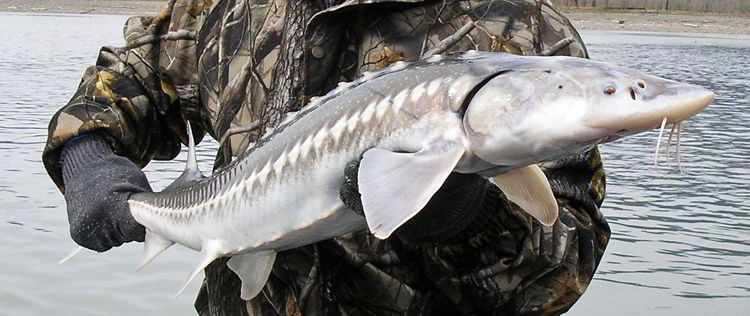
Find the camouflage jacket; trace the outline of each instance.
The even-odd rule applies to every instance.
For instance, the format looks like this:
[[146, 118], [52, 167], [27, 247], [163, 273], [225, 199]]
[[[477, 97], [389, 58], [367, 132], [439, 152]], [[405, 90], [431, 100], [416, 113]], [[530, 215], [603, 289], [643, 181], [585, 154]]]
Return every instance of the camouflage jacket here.
[[[350, 80], [365, 71], [380, 69], [398, 60], [413, 60], [435, 52], [455, 52], [475, 49], [528, 55], [553, 54], [587, 57], [586, 50], [573, 26], [548, 1], [516, 0], [421, 1], [417, 0], [349, 0], [339, 4], [334, 0], [170, 0], [158, 16], [129, 18], [124, 30], [126, 47], [102, 47], [96, 65], [87, 69], [75, 95], [51, 120], [43, 161], [53, 181], [64, 191], [58, 152], [68, 139], [97, 129], [107, 135], [115, 151], [144, 167], [151, 159], [172, 159], [186, 142], [185, 121], [190, 119], [198, 135], [207, 133], [221, 142], [215, 165], [220, 167], [247, 148], [265, 128], [276, 124], [284, 112], [299, 108], [312, 96], [323, 94], [341, 81]], [[239, 279], [225, 267], [225, 259], [219, 259], [206, 269], [206, 278], [195, 305], [200, 315], [442, 315], [559, 314], [570, 308], [588, 286], [608, 242], [609, 228], [599, 209], [604, 197], [605, 176], [597, 149], [587, 153], [542, 165], [560, 205], [560, 220], [551, 227], [543, 227], [510, 202], [499, 203], [497, 214], [464, 238], [439, 244], [407, 244], [395, 238], [380, 241], [364, 231], [279, 253], [271, 276], [262, 294], [247, 303], [239, 299]]]

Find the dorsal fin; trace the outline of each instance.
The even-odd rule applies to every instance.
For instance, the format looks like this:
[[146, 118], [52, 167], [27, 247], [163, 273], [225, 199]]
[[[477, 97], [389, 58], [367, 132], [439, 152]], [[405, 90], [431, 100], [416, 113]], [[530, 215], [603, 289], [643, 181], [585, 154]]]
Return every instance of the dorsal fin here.
[[195, 143], [193, 134], [191, 126], [189, 121], [187, 121], [186, 126], [188, 137], [188, 153], [186, 165], [186, 171], [189, 170], [200, 174], [200, 172], [197, 161], [197, 157], [195, 149]]
[[188, 121], [186, 125], [187, 126], [188, 142], [188, 155], [186, 163], [186, 167], [182, 174], [172, 183], [162, 190], [162, 192], [176, 190], [191, 185], [205, 177], [200, 171], [198, 167], [196, 151], [195, 150], [195, 144], [190, 122]]

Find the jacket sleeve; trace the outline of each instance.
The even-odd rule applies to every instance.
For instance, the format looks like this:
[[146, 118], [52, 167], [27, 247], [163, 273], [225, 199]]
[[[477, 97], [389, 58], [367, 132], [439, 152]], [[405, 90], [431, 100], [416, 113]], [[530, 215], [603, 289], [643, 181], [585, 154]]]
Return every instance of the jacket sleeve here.
[[[126, 47], [103, 47], [100, 51], [95, 65], [86, 69], [78, 88], [68, 103], [52, 117], [48, 130], [48, 137], [43, 154], [43, 162], [48, 173], [60, 190], [64, 191], [59, 158], [62, 146], [71, 138], [96, 130], [105, 134], [117, 154], [127, 157], [140, 166], [144, 166], [152, 159], [171, 159], [180, 152], [180, 144], [186, 138], [183, 114], [196, 112], [197, 103], [180, 102], [177, 86], [194, 84], [197, 80], [196, 59], [194, 55], [196, 16], [190, 15], [190, 7], [181, 1], [172, 1], [172, 7], [166, 7], [157, 17], [133, 17], [128, 20], [124, 29]], [[202, 135], [204, 129], [199, 123], [195, 134]]]

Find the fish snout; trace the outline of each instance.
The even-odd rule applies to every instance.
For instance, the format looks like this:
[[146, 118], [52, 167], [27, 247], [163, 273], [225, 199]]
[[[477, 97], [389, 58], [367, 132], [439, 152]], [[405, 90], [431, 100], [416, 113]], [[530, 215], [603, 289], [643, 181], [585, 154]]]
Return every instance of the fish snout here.
[[668, 123], [676, 123], [690, 118], [701, 112], [713, 102], [714, 94], [712, 91], [696, 85], [667, 81], [664, 86], [662, 91], [642, 91], [651, 98], [644, 104], [648, 107], [654, 108], [652, 111], [647, 111], [643, 119], [652, 121], [652, 128], [658, 127], [662, 119], [666, 118]]
[[593, 110], [587, 118], [586, 123], [589, 127], [618, 131], [619, 135], [623, 136], [659, 127], [663, 119], [667, 119], [668, 124], [676, 123], [687, 119], [702, 111], [712, 103], [714, 95], [712, 91], [695, 85], [676, 82], [659, 78], [647, 78], [633, 80], [622, 86], [626, 90], [621, 93], [614, 92], [614, 88], [606, 88], [604, 92], [605, 99], [599, 104], [600, 108]]

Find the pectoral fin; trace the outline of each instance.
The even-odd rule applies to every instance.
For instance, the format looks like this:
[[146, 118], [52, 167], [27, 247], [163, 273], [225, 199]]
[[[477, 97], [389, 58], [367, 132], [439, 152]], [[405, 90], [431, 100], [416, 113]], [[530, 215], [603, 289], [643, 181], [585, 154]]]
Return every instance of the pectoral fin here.
[[276, 251], [265, 251], [261, 252], [251, 253], [234, 256], [228, 261], [227, 266], [239, 276], [242, 282], [241, 291], [241, 298], [244, 300], [250, 300], [260, 293], [267, 281], [272, 269], [276, 255]]
[[358, 172], [358, 182], [364, 212], [370, 231], [377, 237], [383, 239], [388, 237], [399, 227], [420, 211], [441, 186], [452, 171], [465, 151], [461, 143], [442, 141], [438, 141], [414, 153], [398, 153], [377, 148], [371, 149], [364, 153]]
[[550, 227], [557, 220], [558, 216], [559, 208], [548, 181], [541, 169], [537, 165], [533, 164], [493, 177], [495, 183], [505, 194], [509, 200], [513, 202], [543, 224]]

